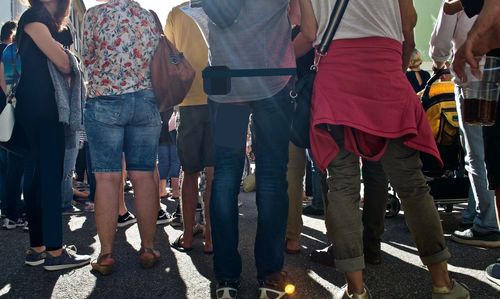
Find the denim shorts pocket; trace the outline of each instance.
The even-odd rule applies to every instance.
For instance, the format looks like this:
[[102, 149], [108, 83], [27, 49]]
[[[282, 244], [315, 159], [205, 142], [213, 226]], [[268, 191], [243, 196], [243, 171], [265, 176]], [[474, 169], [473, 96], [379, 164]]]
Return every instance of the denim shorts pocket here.
[[147, 122], [147, 126], [161, 126], [161, 119], [159, 111], [157, 107], [156, 100], [153, 93], [152, 92], [150, 93], [146, 93], [146, 94], [143, 99], [143, 117], [145, 117]]
[[117, 125], [123, 112], [123, 108], [124, 102], [122, 98], [116, 97], [98, 97], [100, 98], [93, 99], [87, 102], [86, 108], [88, 112], [87, 116], [99, 122], [110, 125]]

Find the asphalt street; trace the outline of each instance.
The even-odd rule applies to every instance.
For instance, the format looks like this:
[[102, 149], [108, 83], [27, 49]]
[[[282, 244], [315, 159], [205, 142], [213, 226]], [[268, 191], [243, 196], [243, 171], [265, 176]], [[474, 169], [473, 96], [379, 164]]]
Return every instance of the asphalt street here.
[[[0, 297], [7, 298], [194, 298], [213, 298], [214, 288], [212, 266], [212, 257], [204, 254], [201, 237], [196, 240], [193, 251], [185, 254], [172, 249], [168, 245], [182, 232], [177, 228], [159, 225], [156, 237], [157, 248], [162, 252], [161, 262], [155, 268], [148, 270], [141, 269], [137, 258], [140, 245], [137, 224], [117, 231], [115, 257], [118, 263], [114, 273], [108, 277], [97, 276], [90, 272], [90, 266], [68, 271], [49, 273], [42, 268], [23, 266], [24, 253], [28, 246], [28, 235], [20, 229], [9, 231], [0, 231]], [[415, 247], [404, 221], [404, 216], [401, 212], [397, 217], [386, 220], [386, 230], [384, 236], [382, 265], [367, 267], [365, 272], [367, 285], [374, 298], [431, 298], [431, 286], [430, 275], [420, 261]], [[314, 249], [323, 247], [326, 243], [324, 222], [321, 217], [304, 217], [303, 244], [301, 255], [286, 255], [285, 268], [296, 285], [297, 291], [293, 298], [334, 298], [344, 283], [343, 276], [334, 269], [312, 263], [307, 254]], [[440, 213], [447, 236], [447, 243], [453, 257], [449, 260], [451, 276], [469, 286], [473, 298], [500, 298], [500, 287], [488, 281], [484, 273], [485, 267], [500, 257], [500, 249], [485, 249], [461, 245], [449, 240], [449, 233], [457, 227], [460, 214], [460, 206], [452, 213]], [[257, 298], [256, 274], [253, 257], [253, 243], [256, 227], [255, 193], [241, 193], [241, 200], [243, 204], [240, 209], [240, 251], [243, 261], [243, 268], [240, 298]], [[82, 215], [64, 217], [65, 243], [75, 245], [80, 253], [91, 254], [96, 257], [99, 251], [93, 213], [87, 213]], [[165, 200], [168, 210], [173, 212], [176, 202]], [[129, 193], [127, 200], [129, 208], [133, 211], [133, 196]]]

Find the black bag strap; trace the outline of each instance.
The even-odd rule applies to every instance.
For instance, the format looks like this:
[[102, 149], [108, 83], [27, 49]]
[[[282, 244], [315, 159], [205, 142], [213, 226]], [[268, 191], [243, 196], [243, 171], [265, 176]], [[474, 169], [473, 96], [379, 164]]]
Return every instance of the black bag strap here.
[[439, 80], [442, 75], [446, 75], [450, 74], [450, 73], [449, 69], [440, 69], [427, 81], [426, 86], [424, 89], [424, 92], [422, 96], [422, 102], [424, 102], [428, 101], [430, 97], [429, 96], [432, 85], [438, 80]]
[[319, 45], [317, 46], [316, 51], [317, 54], [312, 69], [317, 71], [319, 63], [320, 63], [321, 57], [326, 56], [331, 43], [339, 27], [342, 18], [346, 10], [350, 0], [337, 0], [331, 13], [327, 27], [324, 35]]

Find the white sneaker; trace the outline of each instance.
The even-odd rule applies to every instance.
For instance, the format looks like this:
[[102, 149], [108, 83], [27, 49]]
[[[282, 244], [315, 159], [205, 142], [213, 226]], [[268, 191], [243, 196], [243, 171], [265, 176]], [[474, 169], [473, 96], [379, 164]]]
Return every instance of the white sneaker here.
[[18, 219], [18, 221], [16, 222], [7, 218], [6, 218], [3, 220], [2, 229], [7, 230], [11, 230], [24, 225], [24, 221], [22, 219]]

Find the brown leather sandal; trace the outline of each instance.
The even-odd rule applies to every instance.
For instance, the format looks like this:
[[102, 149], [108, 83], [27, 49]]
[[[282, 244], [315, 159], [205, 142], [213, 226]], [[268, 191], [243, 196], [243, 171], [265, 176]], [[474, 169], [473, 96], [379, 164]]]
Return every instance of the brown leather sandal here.
[[139, 260], [142, 267], [146, 269], [152, 268], [158, 261], [160, 257], [160, 253], [158, 251], [151, 248], [144, 248], [142, 246], [139, 252]]
[[[104, 276], [111, 274], [113, 272], [114, 264], [114, 259], [112, 253], [107, 253], [99, 256], [96, 260], [91, 263], [92, 270], [93, 270], [99, 273]], [[106, 259], [111, 259], [112, 263], [111, 264], [103, 265], [102, 262]]]

